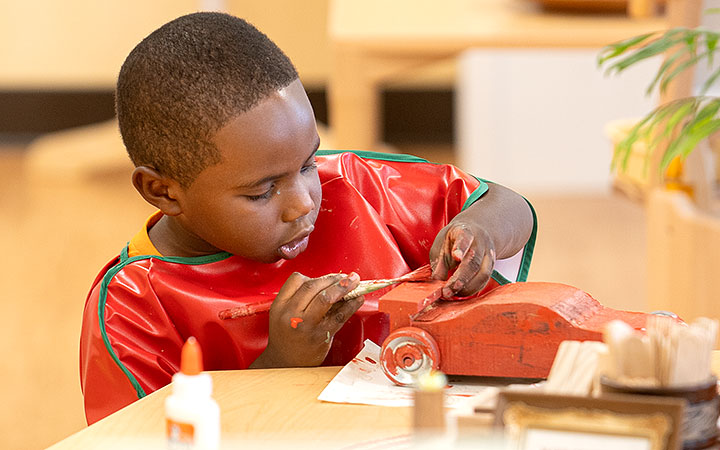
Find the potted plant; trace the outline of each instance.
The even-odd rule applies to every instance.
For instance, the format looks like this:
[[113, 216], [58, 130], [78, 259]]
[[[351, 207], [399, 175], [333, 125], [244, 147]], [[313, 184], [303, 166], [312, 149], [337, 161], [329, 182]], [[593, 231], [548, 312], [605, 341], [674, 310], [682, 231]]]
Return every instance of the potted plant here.
[[[720, 263], [716, 260], [720, 250], [720, 211], [717, 190], [718, 167], [710, 143], [720, 130], [720, 97], [707, 94], [715, 87], [720, 85], [720, 68], [712, 68], [720, 48], [720, 32], [700, 27], [676, 27], [668, 30], [634, 37], [606, 46], [599, 55], [599, 63], [608, 73], [615, 74], [650, 58], [664, 58], [654, 78], [649, 81], [648, 92], [665, 91], [700, 64], [708, 64], [708, 74], [696, 95], [672, 96], [634, 124], [614, 148], [613, 168], [621, 172], [626, 169], [637, 147], [644, 145], [648, 149], [641, 157], [645, 172], [657, 179], [645, 195], [647, 226], [647, 303], [650, 310], [666, 310], [675, 312], [688, 321], [700, 316], [720, 317], [720, 305], [716, 298], [720, 288]], [[683, 162], [685, 175], [694, 171], [695, 185], [671, 179], [678, 174], [679, 161]], [[688, 91], [692, 83], [685, 80]], [[706, 13], [718, 12], [709, 9]]]
[[[643, 61], [664, 56], [664, 60], [647, 89], [648, 95], [656, 90], [662, 95], [675, 80], [693, 70], [697, 64], [706, 63], [711, 69], [697, 94], [672, 100], [664, 103], [631, 126], [615, 146], [612, 165], [614, 170], [621, 172], [627, 170], [630, 160], [637, 152], [639, 146], [644, 147], [640, 151], [646, 175], [652, 165], [658, 177], [667, 185], [692, 193], [692, 188], [672, 178], [678, 175], [678, 165], [703, 143], [713, 137], [720, 128], [720, 97], [707, 95], [708, 91], [720, 81], [720, 68], [711, 68], [720, 48], [720, 32], [699, 27], [694, 28], [678, 27], [667, 30], [634, 37], [604, 47], [599, 54], [598, 63], [609, 74], [617, 74]], [[707, 202], [702, 202], [702, 207], [711, 208]]]

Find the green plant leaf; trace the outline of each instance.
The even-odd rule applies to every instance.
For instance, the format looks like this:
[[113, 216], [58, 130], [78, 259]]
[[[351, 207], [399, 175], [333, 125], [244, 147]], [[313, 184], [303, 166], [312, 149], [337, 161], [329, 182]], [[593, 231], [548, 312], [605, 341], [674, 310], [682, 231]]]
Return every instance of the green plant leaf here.
[[[687, 33], [693, 31], [686, 28], [675, 28], [661, 34], [651, 34], [656, 38], [639, 47], [633, 46], [617, 45], [611, 53], [613, 56], [604, 58], [604, 62], [608, 62], [612, 59], [615, 61], [606, 68], [606, 73], [610, 75], [613, 71], [618, 73], [640, 61], [662, 54], [670, 48], [680, 43], [685, 41]], [[622, 57], [622, 56], [629, 52], [628, 56]], [[623, 44], [628, 41], [624, 41], [620, 44]]]
[[720, 36], [718, 33], [709, 32], [705, 34], [705, 43], [706, 49], [708, 53], [708, 67], [712, 67], [714, 58], [714, 53], [717, 47], [718, 40]]
[[700, 93], [702, 95], [706, 93], [710, 87], [712, 87], [717, 80], [720, 75], [720, 67], [712, 72], [710, 76], [706, 79], [701, 88]]
[[654, 134], [655, 136], [651, 145], [654, 148], [671, 138], [677, 127], [682, 122], [686, 122], [692, 118], [698, 106], [696, 99], [691, 97], [677, 100], [664, 105], [657, 109], [650, 126], [653, 130], [648, 130], [649, 134]]
[[687, 54], [684, 48], [680, 48], [669, 56], [666, 59], [657, 71], [655, 76], [646, 91], [648, 95], [654, 90], [658, 83], [663, 77], [669, 69], [671, 67], [672, 67], [679, 58]]
[[660, 91], [665, 92], [669, 83], [681, 73], [691, 67], [695, 66], [699, 60], [705, 57], [708, 53], [701, 53], [679, 64], [669, 73], [664, 77], [660, 85]]
[[[720, 103], [719, 99], [715, 98], [705, 97], [695, 97], [698, 105], [705, 103], [704, 105], [695, 115], [694, 121], [704, 121], [711, 118], [715, 116], [720, 108]], [[687, 125], [688, 129], [692, 127], [693, 123], [692, 122]]]
[[696, 148], [700, 141], [708, 137], [712, 134], [720, 129], [720, 119], [708, 119], [693, 127], [692, 132], [683, 132], [679, 138], [673, 141], [663, 155], [660, 165], [660, 169], [664, 170], [677, 155], [684, 158], [693, 150]]
[[600, 51], [598, 57], [598, 65], [600, 66], [608, 60], [613, 58], [623, 53], [632, 47], [634, 47], [641, 43], [650, 37], [658, 34], [658, 32], [653, 32], [637, 36], [605, 46]]
[[[601, 52], [597, 62], [601, 65], [605, 64], [605, 71], [606, 75], [618, 73], [643, 60], [670, 52], [660, 67], [647, 89], [647, 94], [659, 87], [660, 91], [665, 91], [669, 83], [682, 72], [689, 69], [703, 59], [707, 59], [708, 65], [712, 65], [714, 53], [717, 49], [717, 44], [720, 39], [720, 33], [700, 28], [692, 29], [679, 27], [663, 33], [652, 33], [625, 40], [605, 47]], [[686, 61], [678, 62], [684, 57], [688, 57]], [[709, 85], [704, 85], [704, 92], [708, 89]], [[697, 54], [699, 48], [703, 49], [701, 53]]]
[[619, 165], [622, 171], [626, 170], [629, 159], [634, 143], [641, 139], [645, 138], [647, 132], [646, 129], [646, 124], [653, 119], [653, 113], [650, 113], [642, 119], [630, 129], [626, 137], [616, 145], [611, 164], [611, 169], [616, 169]]

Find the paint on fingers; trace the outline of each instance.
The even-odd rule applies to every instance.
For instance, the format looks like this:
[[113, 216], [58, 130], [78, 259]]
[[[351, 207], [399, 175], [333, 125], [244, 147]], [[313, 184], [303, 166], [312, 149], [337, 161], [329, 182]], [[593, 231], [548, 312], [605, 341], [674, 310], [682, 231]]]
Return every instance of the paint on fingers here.
[[290, 324], [293, 329], [297, 328], [299, 323], [303, 322], [303, 319], [298, 317], [292, 317], [290, 320]]

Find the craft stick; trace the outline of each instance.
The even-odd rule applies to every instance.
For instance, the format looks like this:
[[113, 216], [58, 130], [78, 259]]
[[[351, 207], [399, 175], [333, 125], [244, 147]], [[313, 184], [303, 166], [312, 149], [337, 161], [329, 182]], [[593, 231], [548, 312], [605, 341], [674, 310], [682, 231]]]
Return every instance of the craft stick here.
[[647, 336], [643, 336], [638, 333], [633, 333], [624, 340], [625, 353], [624, 370], [624, 376], [643, 378], [650, 378], [654, 377], [654, 353], [652, 350], [650, 340]]
[[606, 344], [603, 348], [599, 348], [597, 354], [597, 362], [595, 371], [593, 379], [593, 384], [592, 388], [591, 395], [595, 397], [599, 396], [602, 392], [602, 388], [600, 380], [602, 376], [609, 376], [609, 369], [608, 371], [610, 357], [609, 352], [608, 346]]
[[581, 341], [567, 340], [561, 342], [552, 365], [544, 388], [545, 392], [562, 394], [564, 388], [567, 384], [572, 374], [574, 361], [580, 351]]
[[566, 389], [568, 395], [587, 396], [592, 392], [593, 384], [595, 379], [600, 356], [598, 355], [608, 347], [604, 343], [595, 341], [583, 341], [576, 359], [574, 362], [571, 381]]
[[624, 374], [626, 370], [625, 365], [627, 359], [624, 341], [635, 332], [627, 323], [617, 320], [612, 320], [606, 327], [603, 335], [603, 339], [608, 346], [609, 356], [609, 371], [608, 376], [612, 378], [616, 378]]

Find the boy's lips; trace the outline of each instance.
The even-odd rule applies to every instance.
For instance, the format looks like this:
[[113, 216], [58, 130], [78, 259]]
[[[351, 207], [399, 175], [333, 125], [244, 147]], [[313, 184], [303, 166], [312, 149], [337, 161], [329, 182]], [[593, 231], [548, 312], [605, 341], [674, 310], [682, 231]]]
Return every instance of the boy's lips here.
[[279, 247], [278, 251], [280, 255], [283, 259], [292, 259], [296, 257], [301, 253], [306, 250], [309, 240], [309, 236], [315, 227], [311, 227], [307, 229], [302, 232], [295, 238], [289, 242]]

